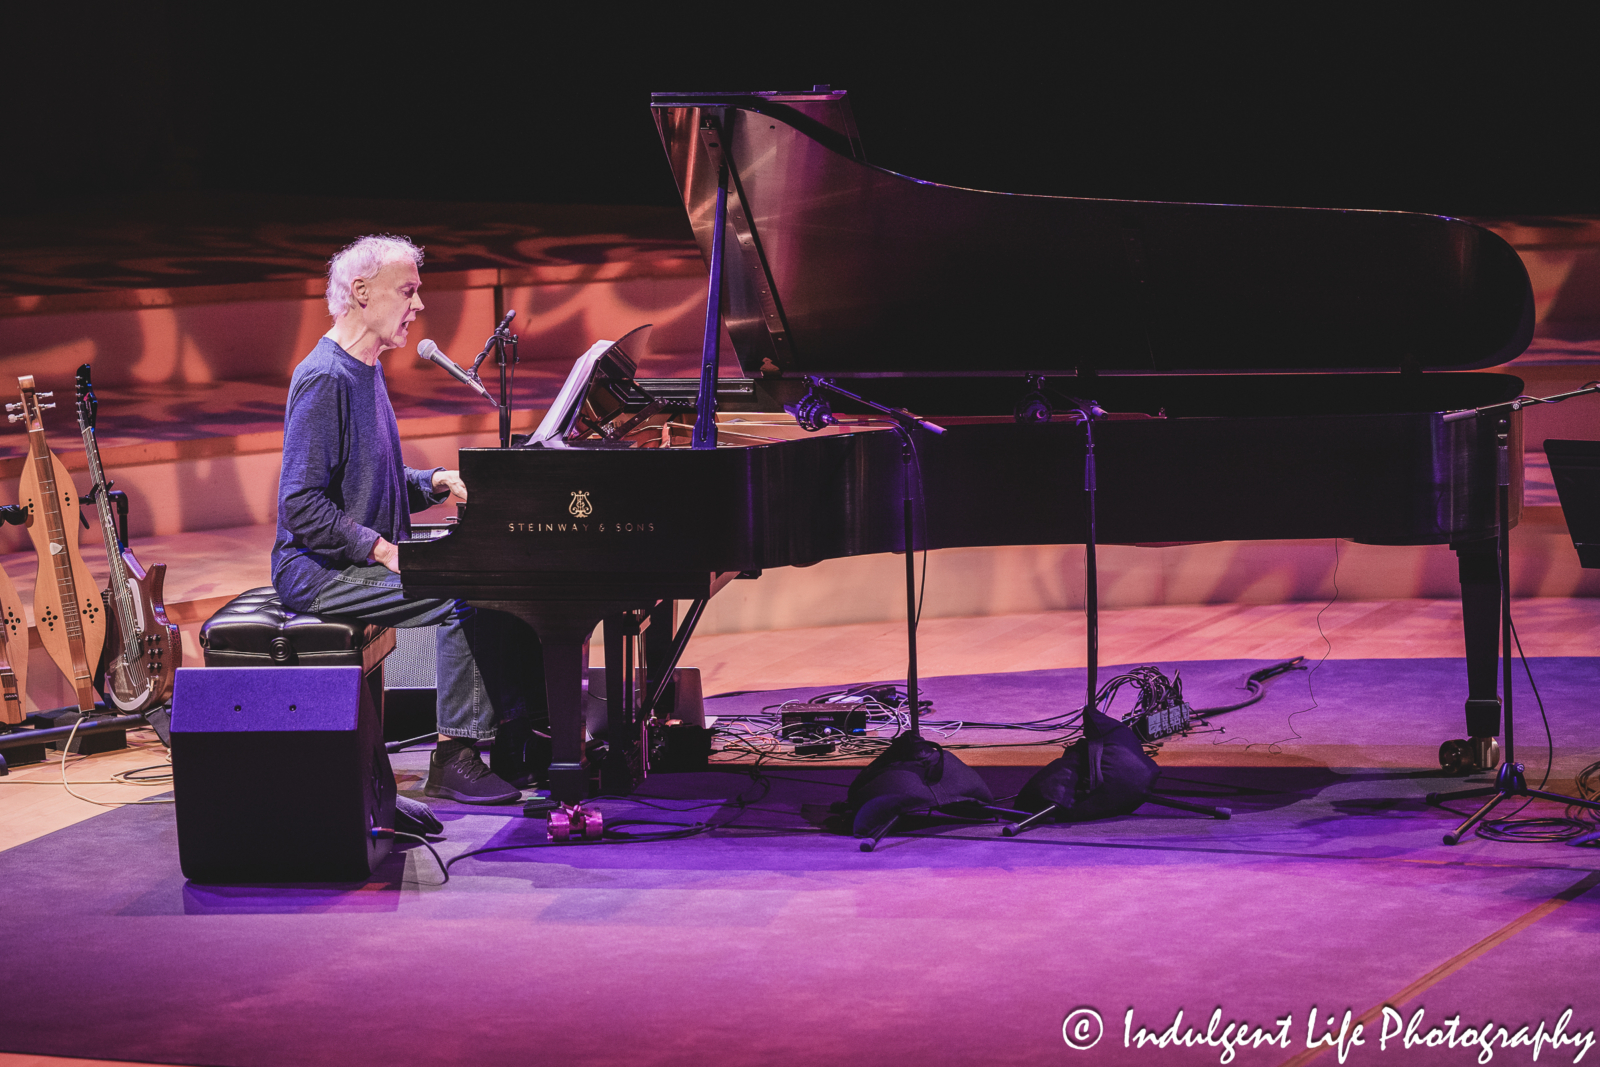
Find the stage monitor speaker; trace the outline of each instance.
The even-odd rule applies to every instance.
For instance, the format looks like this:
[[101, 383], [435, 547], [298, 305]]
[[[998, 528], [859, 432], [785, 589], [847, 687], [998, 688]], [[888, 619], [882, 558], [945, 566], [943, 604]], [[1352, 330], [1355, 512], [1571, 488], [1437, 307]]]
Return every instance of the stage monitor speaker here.
[[186, 877], [198, 883], [345, 882], [365, 880], [389, 851], [390, 839], [373, 837], [374, 827], [393, 827], [395, 783], [382, 742], [380, 717], [359, 666], [317, 667], [184, 667], [176, 673], [171, 722], [174, 789], [181, 869]]
[[384, 741], [401, 741], [432, 733], [437, 729], [436, 626], [395, 628], [395, 649], [384, 662]]

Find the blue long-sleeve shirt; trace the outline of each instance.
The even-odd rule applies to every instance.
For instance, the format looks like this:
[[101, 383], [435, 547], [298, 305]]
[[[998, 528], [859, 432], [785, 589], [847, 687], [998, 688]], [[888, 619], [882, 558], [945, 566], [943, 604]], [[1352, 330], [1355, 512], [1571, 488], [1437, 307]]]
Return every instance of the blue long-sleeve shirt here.
[[379, 536], [396, 543], [410, 536], [410, 514], [446, 500], [449, 492], [432, 489], [433, 469], [420, 472], [402, 462], [397, 422], [386, 391], [381, 365], [367, 366], [325, 336], [294, 371], [287, 406], [277, 517], [277, 534], [272, 556], [272, 580], [282, 602], [291, 610], [307, 611], [318, 592], [343, 568], [366, 561]]

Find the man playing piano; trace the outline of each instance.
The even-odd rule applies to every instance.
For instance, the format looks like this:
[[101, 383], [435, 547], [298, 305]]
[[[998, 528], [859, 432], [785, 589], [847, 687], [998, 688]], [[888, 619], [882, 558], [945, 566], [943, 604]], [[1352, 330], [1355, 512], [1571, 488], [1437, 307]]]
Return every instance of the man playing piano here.
[[[417, 470], [403, 464], [396, 418], [386, 392], [380, 354], [406, 345], [408, 327], [422, 309], [418, 268], [423, 251], [402, 238], [370, 235], [354, 242], [330, 260], [326, 300], [335, 323], [293, 373], [287, 408], [272, 579], [283, 605], [291, 610], [346, 616], [387, 626], [437, 626], [438, 740], [425, 786], [425, 795], [476, 804], [510, 803], [521, 797], [515, 782], [530, 776], [526, 760], [534, 710], [543, 708], [542, 675], [535, 675], [541, 656], [527, 649], [533, 633], [509, 616], [478, 610], [457, 600], [407, 598], [400, 585], [397, 543], [410, 535], [410, 514], [451, 498], [466, 500], [467, 490], [456, 470]], [[490, 768], [479, 759], [474, 742], [494, 738]]]

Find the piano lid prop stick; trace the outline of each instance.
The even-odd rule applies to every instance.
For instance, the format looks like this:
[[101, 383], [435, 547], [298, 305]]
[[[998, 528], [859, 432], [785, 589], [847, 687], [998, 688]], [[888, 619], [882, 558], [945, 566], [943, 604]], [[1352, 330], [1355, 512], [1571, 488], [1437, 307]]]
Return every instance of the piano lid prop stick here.
[[716, 174], [717, 186], [714, 208], [706, 313], [703, 339], [701, 372], [696, 404], [696, 416], [691, 443], [692, 449], [711, 449], [716, 447], [716, 391], [720, 353], [721, 314], [720, 307], [723, 285], [724, 253], [729, 175], [721, 144], [721, 132], [715, 119], [707, 118], [701, 129], [701, 138]]

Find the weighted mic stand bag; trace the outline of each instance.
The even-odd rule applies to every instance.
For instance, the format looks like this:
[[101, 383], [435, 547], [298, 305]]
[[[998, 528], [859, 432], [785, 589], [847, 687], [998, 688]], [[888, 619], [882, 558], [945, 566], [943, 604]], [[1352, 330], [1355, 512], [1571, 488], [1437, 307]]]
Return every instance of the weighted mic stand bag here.
[[1084, 737], [1067, 748], [1062, 756], [1037, 772], [1017, 797], [1021, 809], [1036, 813], [1056, 804], [1051, 816], [1056, 821], [1085, 821], [1130, 814], [1147, 801], [1161, 768], [1148, 756], [1129, 725], [1090, 708], [1085, 717]]

